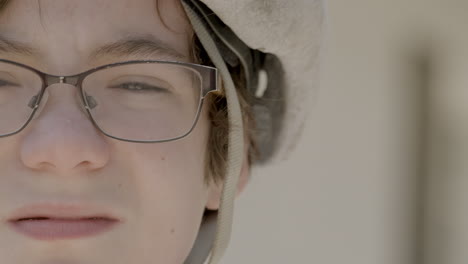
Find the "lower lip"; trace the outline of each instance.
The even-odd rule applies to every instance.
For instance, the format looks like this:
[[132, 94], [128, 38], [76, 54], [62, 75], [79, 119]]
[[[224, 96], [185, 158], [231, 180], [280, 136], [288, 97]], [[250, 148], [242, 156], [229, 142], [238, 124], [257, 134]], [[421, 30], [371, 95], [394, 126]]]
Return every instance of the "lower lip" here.
[[98, 218], [100, 219], [55, 219], [33, 220], [26, 220], [9, 222], [13, 228], [20, 233], [35, 239], [42, 240], [71, 239], [75, 239], [85, 237], [94, 236], [110, 230], [119, 221], [110, 219]]

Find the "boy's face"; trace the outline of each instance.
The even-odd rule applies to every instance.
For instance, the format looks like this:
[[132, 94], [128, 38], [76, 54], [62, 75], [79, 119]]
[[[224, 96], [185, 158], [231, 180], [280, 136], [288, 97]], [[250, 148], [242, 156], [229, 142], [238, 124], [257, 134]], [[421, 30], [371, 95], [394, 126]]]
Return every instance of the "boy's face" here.
[[[183, 139], [166, 143], [142, 144], [119, 141], [106, 137], [95, 128], [80, 105], [77, 87], [65, 84], [57, 84], [48, 88], [49, 96], [46, 104], [38, 116], [19, 134], [0, 139], [0, 258], [2, 263], [80, 264], [103, 263], [159, 263], [163, 264], [182, 263], [193, 245], [205, 207], [218, 198], [214, 187], [209, 188], [204, 185], [205, 154], [209, 129], [209, 124], [205, 107], [194, 131]], [[159, 10], [164, 22], [156, 10], [156, 0], [86, 0], [74, 1], [52, 0], [13, 0], [0, 15], [0, 35], [12, 41], [21, 42], [33, 47], [39, 53], [35, 55], [21, 55], [8, 52], [0, 52], [0, 58], [16, 61], [36, 68], [44, 72], [57, 75], [72, 75], [103, 64], [134, 59], [161, 59], [156, 56], [147, 57], [125, 56], [104, 56], [97, 59], [88, 58], [90, 52], [103, 45], [129, 37], [152, 36], [188, 58], [190, 49], [188, 24], [184, 18], [182, 10], [171, 0], [159, 0]], [[81, 213], [110, 214], [119, 220], [110, 230], [95, 235], [66, 239], [44, 240], [32, 238], [15, 231], [7, 221], [19, 207], [41, 203], [76, 204], [85, 206]]]

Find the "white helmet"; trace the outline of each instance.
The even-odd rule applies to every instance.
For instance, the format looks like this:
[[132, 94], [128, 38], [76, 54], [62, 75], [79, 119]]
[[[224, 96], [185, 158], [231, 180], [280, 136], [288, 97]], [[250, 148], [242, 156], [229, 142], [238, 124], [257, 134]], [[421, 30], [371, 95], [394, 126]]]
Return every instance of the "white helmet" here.
[[242, 162], [244, 140], [241, 111], [234, 84], [229, 69], [240, 68], [246, 77], [246, 89], [255, 96], [252, 106], [257, 131], [254, 136], [259, 148], [259, 158], [255, 164], [264, 166], [275, 161], [284, 160], [297, 143], [308, 111], [307, 98], [315, 92], [318, 81], [318, 67], [320, 48], [322, 42], [324, 5], [323, 0], [297, 0], [293, 1], [279, 0], [181, 0], [184, 8], [197, 36], [213, 63], [219, 71], [224, 84], [228, 108], [229, 126], [230, 127], [227, 166], [219, 212], [204, 216], [194, 247], [185, 262], [187, 264], [218, 263], [227, 247], [231, 232], [234, 201]]

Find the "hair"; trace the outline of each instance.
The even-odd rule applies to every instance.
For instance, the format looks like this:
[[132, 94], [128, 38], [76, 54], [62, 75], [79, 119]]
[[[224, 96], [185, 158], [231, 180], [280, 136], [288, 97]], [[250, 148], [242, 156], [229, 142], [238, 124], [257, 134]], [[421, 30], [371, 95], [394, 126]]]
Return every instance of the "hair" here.
[[[205, 172], [206, 171], [205, 183], [208, 184], [212, 181], [217, 184], [223, 181], [226, 173], [229, 127], [226, 95], [217, 93], [210, 93], [205, 100], [206, 104], [209, 108], [209, 119], [211, 123], [206, 160]], [[250, 164], [254, 161], [258, 154], [256, 145], [254, 140], [254, 120], [250, 102], [252, 96], [246, 92], [245, 86], [244, 75], [241, 69], [233, 69], [230, 72], [234, 82], [240, 105], [243, 119], [244, 136], [247, 141], [248, 155], [248, 163]], [[212, 63], [195, 34], [194, 33], [192, 44], [192, 52], [195, 56], [194, 62], [206, 65], [213, 66]]]
[[[219, 184], [223, 182], [226, 173], [227, 161], [229, 126], [227, 105], [227, 101], [224, 94], [216, 93], [209, 93], [205, 101], [205, 106], [209, 107], [209, 120], [211, 124], [205, 159], [205, 185], [212, 183]], [[255, 128], [253, 114], [251, 107], [252, 96], [247, 91], [245, 84], [245, 78], [242, 69], [237, 68], [235, 69], [230, 69], [230, 73], [236, 88], [236, 90], [240, 105], [243, 119], [244, 137], [247, 142], [248, 154], [247, 161], [250, 165], [259, 155], [254, 137]], [[191, 50], [190, 55], [194, 63], [210, 66], [214, 66], [206, 51], [199, 40], [190, 24], [190, 29], [189, 33]], [[165, 27], [174, 32], [166, 22], [165, 22], [159, 7], [160, 1], [156, 0], [156, 11]], [[183, 15], [188, 24], [189, 20], [187, 17], [180, 1], [176, 1], [176, 6]]]
[[[226, 98], [224, 94], [216, 93], [209, 93], [207, 97], [204, 101], [204, 107], [209, 107], [208, 116], [210, 123], [210, 128], [206, 154], [205, 159], [205, 176], [204, 181], [206, 185], [213, 183], [218, 185], [223, 182], [226, 173], [229, 129], [228, 115]], [[231, 69], [231, 75], [236, 86], [236, 89], [240, 104], [243, 118], [244, 130], [244, 134], [248, 143], [248, 163], [251, 164], [258, 155], [257, 147], [255, 143], [253, 135], [254, 131], [254, 121], [252, 109], [250, 108], [251, 97], [245, 88], [245, 79], [241, 69]], [[191, 48], [190, 56], [194, 63], [213, 66], [213, 64], [192, 28], [189, 33]], [[159, 0], [156, 0], [156, 11], [161, 19], [162, 24], [167, 28], [172, 31], [162, 18], [159, 6]], [[12, 0], [0, 0], [0, 11], [1, 13]], [[188, 23], [188, 19], [186, 16], [181, 3], [177, 0], [177, 6], [178, 7]]]

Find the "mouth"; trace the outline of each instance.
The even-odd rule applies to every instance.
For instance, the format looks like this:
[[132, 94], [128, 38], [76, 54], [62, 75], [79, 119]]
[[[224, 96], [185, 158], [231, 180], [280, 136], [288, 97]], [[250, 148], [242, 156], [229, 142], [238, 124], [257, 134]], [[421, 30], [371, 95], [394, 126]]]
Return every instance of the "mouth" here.
[[24, 217], [26, 218], [21, 218], [14, 220], [9, 220], [14, 222], [25, 221], [37, 221], [54, 219], [67, 220], [103, 220], [108, 219], [106, 220], [110, 220], [112, 219], [101, 217], [95, 217], [77, 218], [67, 218], [49, 217]]
[[33, 239], [42, 240], [75, 239], [83, 238], [98, 235], [110, 230], [118, 224], [120, 220], [107, 214], [101, 214], [91, 213], [91, 210], [82, 207], [58, 205], [40, 205], [36, 206], [31, 206], [20, 209], [16, 215], [8, 220], [9, 225], [12, 229], [21, 234]]

